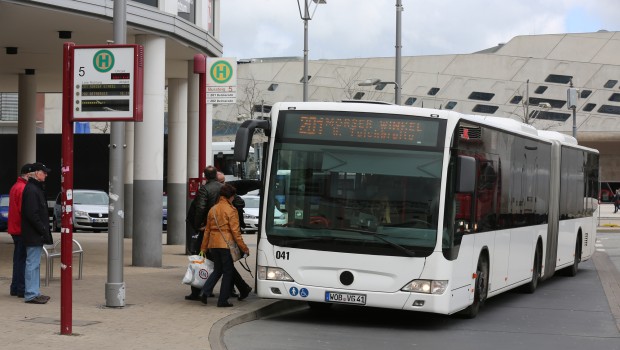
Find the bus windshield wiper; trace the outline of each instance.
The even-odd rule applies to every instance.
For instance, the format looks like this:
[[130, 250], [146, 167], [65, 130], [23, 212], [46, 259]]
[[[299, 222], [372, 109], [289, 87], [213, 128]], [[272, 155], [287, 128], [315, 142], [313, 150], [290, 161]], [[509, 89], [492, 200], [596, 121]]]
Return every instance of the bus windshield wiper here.
[[403, 246], [393, 242], [388, 239], [384, 237], [386, 235], [381, 233], [371, 231], [355, 229], [338, 229], [342, 231], [352, 232], [356, 232], [365, 235], [369, 235], [374, 237], [405, 253], [406, 255], [410, 257], [414, 257], [415, 255], [416, 254]]

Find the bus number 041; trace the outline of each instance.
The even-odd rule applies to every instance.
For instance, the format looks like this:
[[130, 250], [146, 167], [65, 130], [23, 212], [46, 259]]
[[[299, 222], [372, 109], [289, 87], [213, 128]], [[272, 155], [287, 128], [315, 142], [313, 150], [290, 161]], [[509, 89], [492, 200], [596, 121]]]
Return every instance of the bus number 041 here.
[[289, 252], [283, 251], [276, 251], [275, 255], [276, 259], [290, 260], [289, 259]]

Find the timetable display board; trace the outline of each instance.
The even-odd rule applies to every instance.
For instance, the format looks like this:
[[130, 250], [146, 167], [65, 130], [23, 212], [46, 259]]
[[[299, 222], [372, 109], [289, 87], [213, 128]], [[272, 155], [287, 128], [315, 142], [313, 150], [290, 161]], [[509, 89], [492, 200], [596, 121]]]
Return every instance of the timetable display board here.
[[72, 51], [71, 59], [72, 81], [72, 88], [71, 121], [142, 121], [143, 48], [138, 45], [107, 45], [103, 46], [75, 46]]

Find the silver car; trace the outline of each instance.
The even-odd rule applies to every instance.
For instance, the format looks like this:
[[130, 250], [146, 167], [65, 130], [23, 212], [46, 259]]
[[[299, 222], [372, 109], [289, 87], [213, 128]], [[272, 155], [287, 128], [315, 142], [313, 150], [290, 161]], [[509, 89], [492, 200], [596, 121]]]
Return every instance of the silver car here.
[[[244, 214], [244, 221], [246, 225], [245, 229], [242, 229], [242, 233], [253, 234], [257, 232], [258, 228], [259, 209], [260, 203], [260, 196], [252, 195], [244, 195], [240, 197], [245, 201]], [[274, 225], [285, 225], [287, 222], [287, 214], [282, 212], [274, 207]]]
[[[108, 211], [109, 198], [107, 192], [96, 190], [83, 190], [77, 189], [73, 191], [73, 230], [87, 230], [97, 232], [108, 230]], [[54, 231], [59, 232], [61, 227], [61, 193], [59, 193], [54, 206], [52, 226]]]

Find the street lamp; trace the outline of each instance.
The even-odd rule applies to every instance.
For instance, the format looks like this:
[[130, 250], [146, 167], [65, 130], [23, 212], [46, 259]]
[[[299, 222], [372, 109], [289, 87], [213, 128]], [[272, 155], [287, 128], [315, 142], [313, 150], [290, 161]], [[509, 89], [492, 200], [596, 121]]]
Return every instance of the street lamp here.
[[572, 78], [570, 80], [570, 86], [568, 90], [567, 91], [567, 107], [568, 109], [572, 109], [572, 119], [573, 123], [572, 130], [572, 137], [577, 138], [576, 114], [577, 101], [579, 96], [578, 95], [578, 89], [574, 88]]
[[382, 79], [378, 79], [374, 78], [376, 79], [367, 79], [359, 83], [358, 82], [358, 86], [373, 86], [377, 85], [382, 84], [386, 85], [391, 84], [395, 85], [395, 92], [396, 94], [395, 99], [395, 103], [400, 106], [400, 98], [399, 94], [400, 90], [400, 86], [397, 82], [385, 81], [380, 80]]
[[300, 0], [297, 0], [300, 17], [304, 23], [304, 58], [303, 93], [303, 100], [304, 102], [308, 101], [308, 21], [311, 20], [319, 4], [326, 4], [326, 0], [311, 0], [315, 5], [312, 11], [312, 15], [309, 14], [310, 12], [308, 0], [304, 0], [304, 10], [302, 15]]

